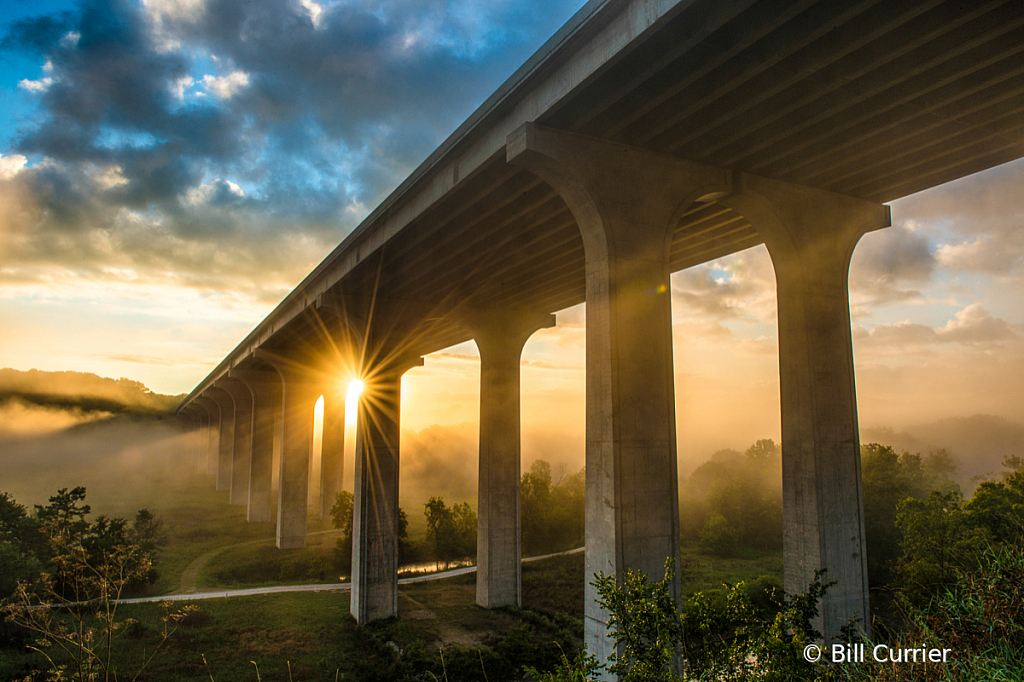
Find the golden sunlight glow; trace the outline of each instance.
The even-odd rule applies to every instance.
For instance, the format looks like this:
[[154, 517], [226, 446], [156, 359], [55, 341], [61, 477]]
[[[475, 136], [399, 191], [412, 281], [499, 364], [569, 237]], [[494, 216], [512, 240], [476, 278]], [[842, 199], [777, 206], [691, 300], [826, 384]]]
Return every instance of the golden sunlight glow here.
[[346, 434], [352, 431], [351, 427], [355, 427], [357, 420], [357, 412], [359, 397], [365, 388], [364, 384], [361, 380], [355, 379], [348, 384], [345, 403], [345, 410]]
[[354, 379], [349, 383], [347, 393], [346, 400], [354, 400], [358, 398], [364, 389], [364, 383], [358, 379]]

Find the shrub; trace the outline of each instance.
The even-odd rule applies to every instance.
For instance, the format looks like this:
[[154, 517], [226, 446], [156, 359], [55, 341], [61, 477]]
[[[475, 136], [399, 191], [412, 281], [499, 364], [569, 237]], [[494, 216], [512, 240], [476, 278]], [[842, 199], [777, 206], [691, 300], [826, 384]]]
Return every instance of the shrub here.
[[723, 515], [715, 513], [708, 520], [701, 531], [698, 546], [701, 552], [721, 557], [732, 556], [738, 548], [738, 536], [727, 520]]

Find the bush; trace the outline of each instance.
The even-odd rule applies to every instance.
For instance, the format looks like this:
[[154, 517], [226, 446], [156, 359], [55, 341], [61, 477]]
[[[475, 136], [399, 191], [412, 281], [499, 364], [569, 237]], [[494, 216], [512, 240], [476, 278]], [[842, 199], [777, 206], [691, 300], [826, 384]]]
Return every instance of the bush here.
[[700, 533], [698, 547], [702, 553], [723, 557], [735, 555], [738, 545], [738, 535], [723, 515], [715, 513], [707, 521]]

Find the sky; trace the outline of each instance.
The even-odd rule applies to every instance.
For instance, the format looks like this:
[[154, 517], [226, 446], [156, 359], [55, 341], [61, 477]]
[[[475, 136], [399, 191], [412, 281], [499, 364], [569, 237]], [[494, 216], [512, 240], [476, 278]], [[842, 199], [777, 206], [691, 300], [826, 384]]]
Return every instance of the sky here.
[[[187, 393], [408, 174], [583, 4], [582, 0], [258, 0], [1, 0], [0, 33], [0, 367], [73, 370], [138, 380], [160, 393]], [[946, 417], [989, 414], [1024, 422], [1024, 268], [1024, 163], [1015, 162], [892, 203], [893, 227], [863, 237], [852, 259], [850, 293], [861, 426], [901, 427]], [[767, 251], [760, 247], [675, 274], [672, 279], [678, 426], [681, 451], [709, 452], [779, 435], [778, 372], [774, 277]], [[536, 333], [523, 352], [524, 449], [540, 453], [579, 446], [584, 429], [584, 310], [582, 306], [558, 313], [558, 327]], [[404, 380], [403, 426], [419, 433], [439, 424], [472, 428], [478, 407], [478, 358], [470, 342], [430, 356]]]

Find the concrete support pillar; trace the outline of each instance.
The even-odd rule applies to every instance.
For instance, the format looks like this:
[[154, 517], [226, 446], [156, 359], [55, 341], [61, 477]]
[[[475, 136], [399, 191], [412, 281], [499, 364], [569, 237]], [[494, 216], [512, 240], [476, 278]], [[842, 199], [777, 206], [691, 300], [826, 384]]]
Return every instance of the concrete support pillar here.
[[467, 325], [474, 335], [481, 359], [477, 562], [476, 583], [476, 603], [490, 608], [521, 604], [520, 480], [521, 460], [520, 394], [520, 361], [523, 345], [536, 330], [555, 326], [554, 315], [517, 311], [497, 311], [472, 315]]
[[341, 492], [343, 485], [344, 442], [345, 436], [345, 392], [340, 383], [333, 378], [325, 386], [322, 394], [324, 399], [321, 450], [320, 506], [319, 513], [321, 519], [329, 519], [337, 494]]
[[195, 408], [190, 405], [178, 411], [177, 416], [179, 420], [184, 438], [184, 447], [188, 458], [191, 462], [195, 462], [198, 457], [195, 435], [198, 429], [199, 418]]
[[248, 501], [249, 472], [252, 444], [253, 412], [253, 395], [244, 383], [230, 378], [216, 381], [214, 385], [228, 393], [231, 397], [234, 405], [233, 438], [233, 451], [229, 481], [229, 504], [239, 506], [247, 505]]
[[397, 615], [397, 567], [399, 464], [399, 429], [401, 378], [406, 369], [423, 364], [421, 358], [406, 362], [395, 362], [370, 370], [364, 378], [365, 388], [359, 400], [355, 463], [351, 613], [358, 623], [362, 624]]
[[220, 418], [218, 431], [219, 435], [215, 475], [216, 473], [216, 491], [228, 491], [230, 487], [231, 466], [233, 457], [234, 445], [234, 403], [229, 393], [215, 386], [207, 390], [206, 394], [216, 402], [220, 410]]
[[854, 248], [863, 233], [890, 225], [889, 207], [815, 189], [739, 174], [734, 195], [720, 201], [745, 216], [764, 238], [773, 261], [777, 282], [783, 465], [785, 590], [802, 593], [820, 568], [826, 569], [825, 581], [836, 581], [824, 597], [818, 626], [828, 643], [838, 638], [842, 625], [857, 618], [864, 633], [871, 634], [862, 499], [859, 436], [848, 293], [848, 268]]
[[305, 546], [309, 479], [309, 464], [311, 453], [315, 403], [320, 394], [308, 369], [302, 364], [272, 353], [257, 350], [256, 357], [270, 364], [278, 371], [282, 384], [282, 425], [277, 522], [277, 547], [283, 549], [301, 548]]
[[210, 414], [210, 429], [207, 434], [211, 440], [207, 443], [206, 456], [206, 473], [210, 476], [217, 476], [217, 463], [220, 458], [220, 403], [211, 398], [208, 391], [196, 399], [201, 402]]
[[231, 369], [228, 376], [243, 382], [251, 392], [253, 404], [252, 412], [253, 418], [252, 425], [251, 452], [248, 469], [247, 521], [252, 522], [272, 522], [272, 496], [271, 489], [275, 423], [282, 411], [282, 384], [276, 371], [243, 370]]
[[[599, 572], [622, 579], [626, 570], [642, 571], [655, 581], [664, 574], [665, 559], [678, 557], [679, 529], [669, 255], [671, 235], [683, 211], [695, 202], [716, 197], [729, 190], [731, 179], [726, 171], [615, 143], [526, 124], [508, 136], [507, 159], [538, 174], [560, 193], [574, 216], [582, 236], [586, 261], [586, 353], [587, 375], [585, 645], [602, 661], [614, 650], [606, 631], [607, 615], [597, 606], [593, 576]], [[672, 582], [674, 596], [679, 597], [678, 574]]]
[[195, 435], [195, 444], [197, 451], [196, 470], [201, 473], [205, 473], [208, 457], [209, 439], [209, 432], [211, 419], [209, 411], [201, 399], [196, 399], [191, 402], [199, 418], [199, 428]]

